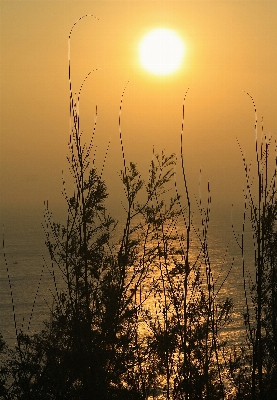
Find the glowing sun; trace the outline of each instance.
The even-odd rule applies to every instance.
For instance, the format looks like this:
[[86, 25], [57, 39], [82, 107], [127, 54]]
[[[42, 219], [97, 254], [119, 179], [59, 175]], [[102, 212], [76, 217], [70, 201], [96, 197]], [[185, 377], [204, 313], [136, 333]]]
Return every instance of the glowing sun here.
[[139, 45], [139, 59], [142, 66], [148, 71], [157, 75], [166, 75], [174, 72], [180, 68], [185, 52], [185, 45], [181, 38], [172, 30], [164, 28], [158, 28], [150, 31], [143, 37]]

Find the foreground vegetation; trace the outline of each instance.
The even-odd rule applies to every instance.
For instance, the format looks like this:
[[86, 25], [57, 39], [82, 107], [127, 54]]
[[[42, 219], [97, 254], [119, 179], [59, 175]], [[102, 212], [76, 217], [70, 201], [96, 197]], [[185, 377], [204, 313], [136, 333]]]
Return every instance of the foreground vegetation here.
[[[69, 196], [64, 192], [68, 212], [66, 226], [54, 222], [46, 204], [45, 223], [46, 243], [56, 272], [61, 271], [64, 283], [62, 291], [56, 290], [51, 318], [42, 332], [32, 336], [17, 330], [17, 345], [15, 349], [8, 348], [1, 339], [1, 372], [0, 391], [2, 399], [146, 399], [150, 398], [185, 399], [275, 399], [277, 392], [277, 340], [276, 303], [277, 283], [276, 272], [277, 238], [275, 227], [277, 208], [275, 196], [275, 170], [271, 180], [267, 176], [268, 144], [261, 148], [261, 155], [257, 160], [259, 184], [257, 204], [250, 183], [250, 172], [245, 160], [246, 181], [244, 225], [249, 214], [255, 243], [256, 280], [249, 285], [243, 261], [242, 266], [245, 291], [245, 341], [233, 349], [221, 338], [220, 331], [231, 321], [233, 307], [231, 298], [220, 302], [215, 291], [207, 237], [209, 219], [210, 193], [206, 206], [198, 205], [202, 223], [196, 234], [199, 251], [197, 255], [191, 249], [193, 229], [191, 206], [184, 173], [183, 178], [187, 196], [184, 207], [175, 184], [175, 195], [170, 199], [166, 196], [174, 174], [175, 155], [155, 155], [150, 165], [148, 182], [143, 181], [134, 164], [125, 165], [121, 175], [126, 197], [126, 220], [120, 240], [114, 241], [115, 222], [105, 209], [106, 187], [96, 170], [90, 167], [90, 155], [93, 145], [81, 146], [78, 128], [73, 124], [68, 160], [75, 183], [75, 192]], [[244, 258], [244, 229], [241, 239], [242, 261]], [[137, 202], [138, 195], [144, 191], [144, 202]], [[75, 105], [72, 112], [74, 119], [76, 111]]]
[[[147, 399], [151, 398], [174, 399], [277, 399], [277, 237], [276, 169], [268, 177], [269, 141], [265, 139], [259, 150], [256, 136], [257, 173], [253, 174], [243, 157], [246, 181], [243, 229], [239, 243], [242, 253], [242, 268], [245, 291], [245, 339], [234, 349], [221, 337], [221, 331], [232, 319], [233, 306], [231, 298], [220, 300], [214, 285], [212, 265], [209, 255], [208, 230], [211, 198], [209, 188], [207, 204], [199, 203], [200, 230], [194, 226], [182, 152], [182, 134], [181, 139], [181, 158], [185, 196], [182, 200], [174, 179], [175, 155], [154, 155], [150, 164], [148, 180], [144, 181], [133, 163], [127, 164], [124, 153], [122, 136], [120, 131], [123, 163], [121, 178], [125, 193], [126, 218], [119, 240], [115, 238], [116, 221], [108, 214], [105, 204], [107, 193], [105, 184], [94, 166], [93, 138], [87, 145], [81, 143], [78, 97], [75, 103], [70, 82], [70, 103], [71, 131], [68, 161], [75, 188], [74, 193], [63, 192], [67, 209], [67, 220], [65, 225], [54, 222], [47, 203], [45, 209], [45, 224], [46, 244], [53, 263], [53, 280], [59, 272], [63, 279], [63, 288], [60, 292], [55, 282], [54, 306], [50, 318], [41, 332], [31, 336], [16, 329], [17, 346], [9, 349], [1, 338], [0, 343], [1, 362], [0, 395], [4, 400], [29, 399]], [[244, 227], [248, 218], [251, 223], [255, 248], [255, 260], [256, 276], [253, 282], [247, 280], [244, 262]], [[257, 179], [257, 194], [252, 183], [253, 177]], [[198, 254], [191, 246], [197, 241]], [[169, 198], [169, 188], [174, 194]]]

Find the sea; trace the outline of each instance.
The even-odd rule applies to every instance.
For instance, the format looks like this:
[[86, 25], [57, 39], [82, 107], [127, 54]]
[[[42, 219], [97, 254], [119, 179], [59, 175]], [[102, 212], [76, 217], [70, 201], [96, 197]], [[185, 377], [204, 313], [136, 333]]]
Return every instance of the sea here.
[[[3, 241], [0, 259], [0, 331], [5, 341], [11, 346], [16, 345], [16, 331], [21, 330], [26, 333], [38, 333], [50, 319], [56, 289], [62, 290], [63, 286], [62, 276], [55, 265], [52, 265], [45, 242], [45, 233], [43, 227], [43, 209], [18, 209], [11, 211], [5, 211], [1, 216], [2, 235]], [[242, 271], [242, 261], [241, 240], [243, 220], [243, 210], [238, 207], [225, 206], [212, 209], [209, 220], [207, 239], [210, 263], [213, 275], [213, 279], [218, 300], [223, 300], [227, 297], [232, 299], [234, 306], [232, 321], [222, 332], [233, 344], [238, 345], [243, 340], [244, 334], [243, 312], [245, 311], [245, 302], [244, 283]], [[245, 237], [244, 260], [249, 279], [255, 279], [253, 239], [250, 224], [245, 227]], [[197, 213], [193, 216], [194, 229], [202, 232], [201, 219]], [[200, 244], [196, 242], [191, 245], [191, 251], [197, 253]], [[118, 225], [119, 234], [124, 225]], [[180, 225], [179, 230], [184, 232], [184, 226]], [[59, 215], [54, 219], [59, 223]], [[54, 283], [54, 275], [56, 280], [56, 287]]]

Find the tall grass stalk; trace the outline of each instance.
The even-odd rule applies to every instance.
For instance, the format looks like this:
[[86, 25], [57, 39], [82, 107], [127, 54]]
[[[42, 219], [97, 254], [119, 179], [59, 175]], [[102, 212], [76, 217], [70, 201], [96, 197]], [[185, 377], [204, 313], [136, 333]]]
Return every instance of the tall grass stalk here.
[[[258, 135], [258, 125], [256, 105], [251, 95], [247, 93], [253, 104], [255, 119], [254, 125], [255, 149], [255, 162], [254, 167], [246, 161], [241, 149], [246, 181], [246, 188], [244, 192], [245, 202], [241, 243], [242, 259], [242, 266], [245, 301], [245, 310], [244, 317], [247, 341], [250, 350], [249, 359], [251, 374], [247, 387], [251, 388], [251, 399], [275, 398], [277, 394], [277, 388], [274, 380], [277, 375], [276, 340], [276, 289], [277, 285], [276, 276], [276, 220], [277, 216], [276, 207], [276, 198], [277, 152], [276, 141], [272, 143], [272, 138], [265, 136], [263, 130], [263, 120], [261, 124], [261, 139], [259, 144]], [[254, 247], [254, 255], [255, 275], [253, 279], [248, 277], [245, 260], [245, 228], [249, 220], [252, 232]], [[269, 153], [273, 145], [273, 161]], [[244, 395], [250, 396], [250, 393]]]

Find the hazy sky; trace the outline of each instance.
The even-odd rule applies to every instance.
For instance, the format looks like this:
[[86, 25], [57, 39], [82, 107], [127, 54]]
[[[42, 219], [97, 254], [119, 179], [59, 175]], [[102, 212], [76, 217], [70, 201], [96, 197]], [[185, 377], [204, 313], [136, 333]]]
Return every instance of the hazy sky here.
[[[98, 145], [97, 162], [100, 169], [109, 139], [111, 143], [104, 175], [110, 192], [118, 198], [123, 194], [118, 174], [122, 166], [118, 128], [118, 115], [121, 95], [128, 81], [123, 103], [122, 126], [126, 158], [137, 163], [140, 170], [146, 175], [154, 144], [156, 151], [176, 152], [179, 156], [183, 97], [189, 86], [185, 107], [184, 149], [186, 169], [192, 196], [198, 193], [199, 171], [202, 167], [202, 184], [210, 180], [213, 200], [231, 203], [240, 200], [244, 181], [242, 161], [236, 139], [238, 139], [248, 158], [253, 158], [254, 138], [254, 115], [251, 101], [243, 91], [248, 91], [256, 101], [259, 121], [264, 117], [264, 132], [273, 134], [277, 133], [277, 1], [171, 1], [69, 1], [23, 1], [1, 1], [1, 186], [1, 208], [32, 207], [43, 207], [43, 201], [47, 198], [54, 207], [61, 201], [61, 171], [67, 169], [66, 159], [69, 128], [69, 95], [67, 61], [67, 43], [69, 31], [76, 20], [86, 14], [93, 14], [100, 19], [88, 18], [81, 20], [73, 31], [71, 49], [73, 90], [77, 92], [87, 72], [97, 68], [85, 83], [81, 100], [81, 123], [87, 140], [92, 132], [96, 104], [98, 108], [96, 139]], [[186, 43], [186, 54], [181, 70], [167, 77], [158, 77], [143, 71], [138, 61], [138, 45], [143, 35], [157, 26], [175, 30]]]

